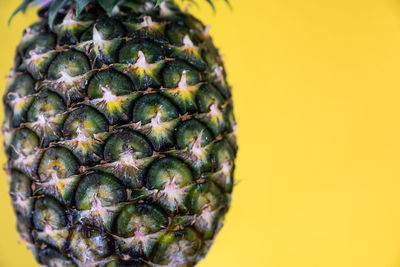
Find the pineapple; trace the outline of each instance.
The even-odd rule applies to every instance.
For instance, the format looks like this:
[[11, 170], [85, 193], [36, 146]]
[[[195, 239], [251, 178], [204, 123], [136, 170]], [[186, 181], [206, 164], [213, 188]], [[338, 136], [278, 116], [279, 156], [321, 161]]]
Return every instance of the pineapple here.
[[235, 137], [235, 124], [231, 94], [221, 58], [208, 33], [208, 28], [190, 14], [182, 12], [173, 1], [151, 0], [64, 0], [42, 1], [25, 0], [16, 12], [25, 10], [32, 1], [39, 5], [39, 21], [26, 29], [16, 54], [15, 63], [4, 98], [5, 118], [3, 125], [4, 146], [8, 159], [6, 169], [9, 179], [10, 193], [17, 220], [17, 229], [39, 263], [47, 266], [192, 266], [205, 256], [222, 224], [229, 207], [233, 185], [234, 162], [237, 149]]

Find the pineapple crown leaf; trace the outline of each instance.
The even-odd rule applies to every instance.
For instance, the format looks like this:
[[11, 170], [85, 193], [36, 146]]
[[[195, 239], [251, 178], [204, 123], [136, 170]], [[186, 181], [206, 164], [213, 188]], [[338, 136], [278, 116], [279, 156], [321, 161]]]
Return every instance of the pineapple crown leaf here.
[[26, 10], [33, 0], [24, 0], [22, 4], [19, 6], [18, 7], [11, 15], [8, 21], [8, 24], [10, 24], [12, 20], [17, 13], [21, 12], [25, 13]]
[[[21, 4], [12, 14], [9, 19], [8, 23], [10, 24], [14, 16], [20, 12], [25, 13], [28, 7], [32, 4], [42, 7], [49, 7], [49, 26], [53, 28], [55, 18], [60, 11], [67, 8], [73, 4], [76, 4], [76, 15], [79, 15], [85, 8], [87, 6], [92, 3], [96, 3], [100, 5], [106, 12], [110, 16], [114, 7], [124, 2], [137, 1], [139, 2], [141, 0], [24, 0]], [[155, 2], [155, 7], [157, 7], [167, 0], [150, 0]], [[213, 10], [216, 10], [213, 2], [215, 0], [204, 0], [209, 3]], [[229, 0], [223, 0], [229, 5], [230, 7]], [[185, 1], [195, 2], [195, 0], [187, 0]]]

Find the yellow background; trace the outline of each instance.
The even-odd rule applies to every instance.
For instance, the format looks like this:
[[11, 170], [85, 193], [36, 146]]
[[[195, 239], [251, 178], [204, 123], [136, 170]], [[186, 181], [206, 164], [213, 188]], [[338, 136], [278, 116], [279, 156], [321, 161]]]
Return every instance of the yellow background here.
[[[230, 82], [234, 88], [235, 111], [238, 120], [240, 152], [238, 157], [233, 205], [225, 224], [207, 258], [201, 262], [200, 267], [372, 267], [400, 267], [400, 0], [231, 0], [233, 12], [219, 0], [216, 15], [204, 4], [192, 9], [206, 23], [212, 25], [212, 36], [224, 55]], [[6, 179], [2, 173], [0, 181], [0, 267], [37, 266], [29, 252], [22, 244], [18, 245], [13, 216], [7, 191]], [[4, 77], [12, 65], [14, 49], [20, 39], [23, 28], [35, 19], [33, 10], [25, 17], [18, 15], [10, 28], [5, 23], [19, 0], [1, 0], [0, 17], [0, 74], [2, 91], [6, 81]], [[2, 164], [6, 159], [1, 155]]]

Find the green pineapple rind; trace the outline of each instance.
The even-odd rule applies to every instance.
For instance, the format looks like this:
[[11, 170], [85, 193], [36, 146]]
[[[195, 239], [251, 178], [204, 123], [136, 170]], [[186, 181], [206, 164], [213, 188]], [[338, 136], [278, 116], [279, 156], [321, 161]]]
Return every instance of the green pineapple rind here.
[[40, 12], [41, 19], [26, 30], [17, 52], [15, 63], [4, 98], [5, 116], [3, 131], [5, 146], [8, 157], [7, 171], [10, 183], [10, 192], [18, 223], [18, 230], [41, 264], [51, 266], [192, 266], [206, 254], [222, 224], [229, 207], [233, 185], [234, 160], [236, 156], [236, 125], [232, 110], [233, 104], [222, 61], [205, 27], [191, 15], [181, 12], [173, 2], [164, 2], [158, 7], [128, 1], [114, 9], [110, 18], [95, 5], [86, 7], [78, 16], [74, 7], [63, 10], [55, 18], [54, 27], [49, 28], [46, 10]]

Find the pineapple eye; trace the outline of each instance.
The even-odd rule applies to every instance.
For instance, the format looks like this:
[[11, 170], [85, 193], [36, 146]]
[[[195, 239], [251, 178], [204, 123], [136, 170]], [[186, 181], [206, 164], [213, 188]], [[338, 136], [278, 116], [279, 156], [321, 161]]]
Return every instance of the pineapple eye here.
[[99, 261], [109, 256], [112, 252], [111, 245], [109, 242], [110, 238], [105, 234], [96, 229], [89, 229], [79, 226], [72, 232], [71, 239], [71, 249], [75, 257], [82, 262], [86, 262], [90, 259]]
[[40, 183], [38, 184], [36, 189], [47, 194], [54, 194], [61, 197], [63, 201], [67, 204], [71, 203], [77, 182], [79, 178], [78, 175], [80, 166], [77, 160], [74, 156], [68, 149], [61, 147], [53, 147], [44, 152], [39, 165], [38, 172]]
[[202, 51], [201, 47], [197, 46], [194, 41], [195, 39], [188, 34], [184, 34], [180, 42], [174, 46], [169, 47], [169, 52], [168, 56], [172, 58], [178, 58], [178, 59], [186, 61], [197, 68], [198, 69], [202, 71], [206, 68], [206, 64], [202, 57]]
[[210, 106], [214, 104], [215, 102], [219, 106], [223, 105], [224, 100], [222, 96], [218, 91], [217, 89], [210, 85], [203, 85], [197, 93], [196, 96], [196, 101], [199, 108], [199, 112], [206, 113], [210, 111]]
[[225, 204], [227, 200], [224, 194], [212, 183], [208, 182], [202, 184], [196, 185], [192, 190], [190, 194], [190, 204], [191, 208], [196, 214], [198, 216], [194, 226], [199, 232], [203, 234], [205, 239], [208, 239], [212, 237], [218, 226], [219, 220], [224, 213], [226, 208]]
[[218, 167], [216, 168], [220, 168], [222, 167], [224, 163], [229, 162], [227, 161], [233, 162], [235, 155], [231, 147], [225, 140], [222, 140], [217, 142], [213, 145], [212, 151], [213, 158], [212, 156], [213, 163]]
[[75, 17], [74, 13], [72, 9], [70, 9], [64, 19], [56, 19], [56, 24], [54, 28], [58, 38], [57, 39], [58, 45], [75, 44], [79, 41], [79, 37], [93, 24], [93, 20], [84, 15], [78, 16], [80, 17]]
[[34, 82], [30, 75], [26, 74], [22, 74], [17, 76], [14, 81], [11, 82], [7, 89], [7, 91], [3, 98], [3, 102], [8, 106], [13, 109], [13, 114], [11, 120], [13, 126], [18, 127], [22, 123], [26, 121], [26, 116], [30, 106], [36, 97], [32, 96], [34, 93]]
[[192, 67], [182, 61], [176, 60], [168, 63], [168, 64], [165, 68], [162, 74], [163, 75], [164, 83], [163, 85], [167, 88], [177, 88], [179, 83], [181, 80], [182, 74], [185, 73], [186, 75], [186, 80], [188, 85], [194, 85], [200, 82], [201, 80], [201, 76], [199, 72], [197, 71]]
[[[129, 204], [123, 208], [116, 221], [116, 234], [122, 238], [117, 238], [120, 248], [125, 252], [132, 251], [139, 254], [141, 249], [146, 256], [150, 256], [152, 249], [157, 241], [164, 234], [164, 230], [168, 225], [168, 220], [166, 214], [158, 207], [152, 204]], [[139, 241], [135, 243], [127, 241], [133, 238], [142, 241], [142, 246], [139, 247]]]
[[104, 132], [108, 130], [108, 124], [104, 118], [100, 113], [93, 109], [87, 106], [84, 106], [70, 113], [64, 124], [64, 137], [69, 138], [76, 138], [79, 134], [80, 130], [90, 135], [96, 134], [97, 133]]
[[43, 112], [46, 117], [50, 117], [63, 112], [66, 108], [64, 103], [62, 99], [55, 93], [54, 93], [47, 91], [42, 91], [42, 93], [38, 95], [29, 110], [28, 117], [28, 121], [32, 122], [33, 121], [37, 120], [39, 114]]
[[210, 130], [202, 123], [195, 119], [190, 119], [180, 123], [180, 124], [177, 128], [175, 136], [176, 140], [177, 148], [183, 150], [183, 152], [177, 156], [188, 164], [192, 166], [195, 177], [197, 178], [201, 173], [206, 172], [211, 170], [210, 153], [210, 144], [212, 139], [213, 141], [213, 136]]
[[138, 59], [138, 55], [139, 51], [142, 51], [148, 63], [155, 63], [162, 60], [164, 57], [163, 52], [160, 46], [148, 41], [143, 41], [139, 42], [135, 41], [130, 41], [120, 50], [119, 59], [119, 63], [130, 64], [135, 64]]
[[107, 132], [108, 128], [108, 124], [104, 116], [94, 109], [87, 106], [83, 106], [78, 109], [71, 112], [64, 123], [63, 133], [66, 140], [60, 144], [70, 149], [77, 158], [81, 164], [87, 164], [100, 161], [102, 154], [102, 143], [94, 135]]
[[214, 174], [207, 179], [214, 181], [219, 187], [223, 189], [223, 191], [228, 193], [232, 192], [233, 186], [233, 180], [234, 162], [235, 154], [230, 144], [226, 140], [222, 140], [213, 144], [211, 151], [213, 166], [215, 166], [215, 170]]
[[126, 129], [112, 135], [108, 138], [104, 147], [104, 157], [107, 162], [101, 169], [106, 172], [112, 174], [134, 188], [140, 188], [143, 184], [143, 177], [145, 173], [145, 167], [151, 163], [154, 157], [152, 157], [153, 151], [151, 145], [143, 135], [137, 132]]
[[32, 211], [32, 205], [33, 199], [31, 198], [32, 192], [32, 181], [26, 175], [19, 171], [13, 170], [10, 175], [11, 180], [10, 183], [10, 195], [12, 199], [14, 208], [20, 216], [24, 217], [26, 222]]
[[131, 93], [135, 90], [129, 78], [119, 72], [114, 70], [108, 69], [107, 70], [101, 71], [95, 74], [95, 75], [90, 82], [88, 88], [88, 96], [92, 99], [99, 98], [103, 97], [106, 91], [111, 91], [112, 95], [118, 96], [127, 95]]
[[128, 130], [124, 130], [111, 136], [107, 141], [105, 145], [104, 151], [104, 155], [106, 160], [112, 162], [119, 160], [128, 154], [131, 154], [134, 159], [138, 159], [151, 156], [153, 152], [151, 146], [145, 138], [141, 134]]
[[27, 96], [34, 93], [34, 86], [35, 82], [29, 74], [20, 74], [22, 75], [18, 75], [15, 79], [11, 81], [7, 88], [7, 92], [5, 95], [4, 100], [6, 103], [8, 99], [12, 99], [11, 100], [15, 98], [15, 94], [12, 93], [18, 93], [18, 95], [23, 96]]
[[58, 251], [54, 248], [50, 246], [43, 249], [38, 252], [38, 256], [40, 263], [46, 266], [66, 266], [77, 267], [76, 263], [71, 259], [70, 259], [63, 255]]
[[56, 37], [54, 34], [50, 33], [41, 33], [36, 37], [34, 42], [26, 49], [25, 54], [26, 57], [33, 53], [37, 54], [41, 54], [46, 52], [55, 48], [56, 44]]
[[210, 143], [213, 139], [213, 135], [209, 129], [202, 123], [195, 119], [191, 119], [183, 122], [181, 124], [178, 128], [176, 133], [176, 137], [177, 147], [182, 149], [186, 147], [192, 148], [194, 145], [197, 139], [201, 134], [200, 146], [203, 147]]
[[134, 103], [132, 115], [134, 122], [140, 122], [143, 126], [143, 133], [147, 135], [155, 149], [158, 150], [173, 146], [173, 128], [178, 123], [177, 119], [179, 115], [175, 106], [165, 97], [159, 94], [149, 94], [141, 97]]
[[154, 205], [150, 204], [130, 204], [125, 207], [121, 212], [117, 220], [117, 228], [118, 235], [125, 237], [130, 237], [135, 235], [135, 231], [139, 231], [140, 233], [145, 235], [152, 234], [159, 231], [163, 228], [167, 227], [168, 221], [167, 217], [161, 209]]
[[67, 222], [66, 217], [64, 213], [64, 209], [60, 203], [56, 200], [50, 197], [45, 197], [43, 198], [39, 198], [35, 203], [35, 210], [33, 220], [35, 227], [40, 231], [44, 231], [46, 228], [50, 231], [59, 229], [66, 226]]
[[[161, 85], [160, 73], [166, 62], [161, 55], [162, 51], [161, 50], [153, 56], [150, 50], [159, 49], [155, 46], [149, 48], [149, 45], [137, 46], [131, 42], [127, 47], [126, 45], [124, 52], [120, 56], [120, 60], [122, 63], [115, 64], [114, 68], [128, 75], [132, 80], [137, 90], [145, 90], [149, 88], [159, 88]], [[139, 49], [143, 47], [143, 51]], [[149, 58], [147, 58], [146, 53], [147, 53]], [[131, 55], [134, 58], [130, 58]], [[152, 61], [156, 61], [153, 64]]]
[[55, 147], [57, 148], [52, 148], [46, 151], [43, 156], [39, 165], [39, 170], [38, 168], [39, 175], [42, 181], [48, 181], [52, 179], [61, 179], [69, 177], [77, 173], [79, 168], [79, 164], [71, 152], [67, 149], [60, 147]]
[[29, 178], [29, 177], [22, 173], [14, 170], [11, 174], [10, 191], [11, 196], [15, 199], [16, 199], [16, 194], [18, 193], [23, 199], [27, 199], [31, 194], [32, 190], [31, 189], [31, 182]]
[[128, 121], [133, 100], [139, 95], [134, 93], [135, 89], [129, 78], [123, 74], [114, 70], [109, 69], [96, 73], [92, 80], [90, 82], [88, 88], [88, 95], [90, 99], [90, 104], [100, 112], [102, 112], [107, 118], [110, 124]]
[[110, 206], [126, 200], [126, 192], [124, 187], [122, 183], [112, 176], [107, 174], [94, 173], [86, 176], [81, 180], [77, 188], [75, 195], [75, 199], [77, 208], [83, 210], [89, 210], [93, 208], [98, 208], [98, 213], [104, 207]]
[[194, 257], [198, 251], [201, 245], [201, 242], [198, 235], [196, 233], [192, 228], [188, 227], [183, 230], [179, 231], [171, 232], [166, 233], [159, 241], [154, 251], [154, 255], [153, 262], [160, 265], [164, 265], [179, 266], [181, 259], [176, 258], [177, 253], [188, 262], [195, 261]]
[[41, 139], [41, 141], [45, 147], [51, 142], [59, 138], [61, 134], [62, 125], [66, 117], [66, 114], [64, 114], [66, 107], [63, 100], [55, 93], [48, 91], [44, 90], [38, 95], [28, 111], [28, 120], [27, 127], [33, 130]]
[[160, 121], [163, 122], [169, 121], [178, 117], [178, 113], [174, 105], [165, 97], [161, 95], [157, 94], [149, 94], [142, 97], [135, 101], [133, 108], [133, 122], [140, 122], [144, 124], [150, 123], [152, 119], [156, 118], [158, 115]]
[[86, 56], [82, 53], [75, 51], [70, 51], [66, 52], [61, 52], [53, 61], [50, 66], [48, 71], [49, 79], [54, 80], [64, 77], [65, 79], [83, 74], [90, 70], [90, 65], [88, 60]]
[[36, 150], [40, 145], [40, 141], [37, 135], [32, 131], [26, 128], [22, 128], [14, 132], [10, 145], [8, 150], [12, 159], [11, 167], [15, 168], [31, 176], [36, 172], [37, 168], [38, 160], [34, 157], [40, 155], [40, 152]]
[[93, 34], [94, 29], [95, 29], [103, 40], [111, 40], [116, 38], [123, 37], [125, 33], [125, 31], [123, 27], [120, 22], [116, 21], [118, 20], [106, 19], [108, 20], [100, 20], [95, 23], [89, 30], [82, 35], [81, 40], [82, 41], [89, 41], [93, 40]]
[[199, 109], [203, 113], [197, 115], [196, 118], [203, 123], [212, 131], [215, 136], [217, 136], [223, 132], [227, 127], [225, 111], [226, 106], [223, 98], [221, 94], [213, 87], [209, 85], [203, 85], [197, 94], [196, 97]]
[[147, 177], [147, 186], [151, 189], [157, 189], [159, 198], [158, 200], [159, 204], [172, 212], [179, 210], [185, 210], [187, 205], [186, 203], [189, 190], [193, 183], [193, 178], [190, 169], [182, 162], [174, 158], [167, 157], [158, 160], [153, 163], [150, 168]]
[[78, 47], [78, 49], [88, 54], [90, 58], [93, 66], [100, 68], [104, 63], [109, 64], [117, 62], [118, 58], [118, 52], [120, 48], [125, 42], [124, 38], [122, 38], [125, 34], [125, 30], [121, 23], [117, 20], [109, 19], [104, 20], [98, 20], [90, 29], [83, 33], [81, 39], [81, 43]]
[[201, 74], [187, 64], [180, 61], [173, 61], [168, 64], [163, 73], [165, 87], [161, 92], [166, 96], [178, 107], [181, 114], [187, 113], [192, 114], [198, 112], [198, 108], [196, 102], [195, 97], [201, 86]]
[[155, 22], [151, 16], [141, 16], [138, 24], [138, 17], [134, 15], [135, 16], [129, 16], [124, 24], [128, 31], [130, 37], [144, 39], [149, 39], [159, 43], [165, 43], [168, 41], [164, 37], [165, 27], [165, 23]]
[[68, 106], [73, 102], [83, 101], [87, 82], [93, 73], [90, 70], [90, 66], [89, 61], [85, 54], [72, 50], [65, 52], [59, 52], [55, 59], [51, 63], [50, 67], [48, 69], [48, 79], [42, 82], [42, 86], [50, 90], [58, 93], [64, 100]]
[[[190, 34], [190, 30], [186, 27], [182, 26], [179, 26], [171, 25], [171, 27], [168, 27], [166, 31], [166, 35], [169, 41], [174, 45], [178, 46], [182, 46], [184, 43], [183, 44], [184, 37]], [[191, 39], [193, 39], [193, 41], [197, 43], [198, 42], [198, 38], [194, 38], [193, 36], [190, 36]]]

